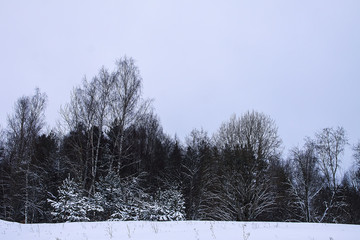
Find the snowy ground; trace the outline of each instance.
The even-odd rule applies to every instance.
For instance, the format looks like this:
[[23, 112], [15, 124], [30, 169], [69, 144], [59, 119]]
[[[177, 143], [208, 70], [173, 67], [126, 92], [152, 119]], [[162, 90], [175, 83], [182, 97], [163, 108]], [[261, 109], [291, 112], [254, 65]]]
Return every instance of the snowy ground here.
[[93, 239], [97, 240], [108, 239], [142, 239], [177, 240], [220, 239], [229, 240], [233, 239], [264, 240], [280, 239], [293, 240], [297, 239], [306, 240], [318, 240], [322, 239], [331, 240], [337, 240], [342, 239], [347, 240], [356, 239], [360, 239], [360, 226], [354, 225], [328, 224], [285, 223], [246, 222], [198, 222], [194, 221], [172, 222], [102, 222], [80, 223], [40, 224], [22, 224], [3, 221], [0, 220], [0, 240], [20, 239], [33, 240], [68, 240]]

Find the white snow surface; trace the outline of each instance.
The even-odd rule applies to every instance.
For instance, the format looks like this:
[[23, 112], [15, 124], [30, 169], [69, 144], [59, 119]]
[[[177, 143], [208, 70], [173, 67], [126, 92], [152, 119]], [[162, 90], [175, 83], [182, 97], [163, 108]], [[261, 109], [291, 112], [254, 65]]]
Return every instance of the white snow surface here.
[[93, 239], [97, 240], [110, 239], [131, 239], [136, 240], [140, 239], [175, 240], [222, 239], [230, 240], [234, 239], [239, 240], [245, 239], [250, 240], [258, 240], [263, 239], [270, 240], [275, 239], [298, 240], [336, 240], [343, 239], [345, 240], [360, 239], [360, 226], [356, 225], [334, 224], [302, 223], [251, 222], [222, 222], [200, 221], [157, 222], [136, 221], [132, 222], [88, 222], [45, 224], [23, 224], [4, 221], [0, 221], [0, 240], [18, 240], [22, 239], [31, 240], [79, 240], [83, 239], [89, 240]]

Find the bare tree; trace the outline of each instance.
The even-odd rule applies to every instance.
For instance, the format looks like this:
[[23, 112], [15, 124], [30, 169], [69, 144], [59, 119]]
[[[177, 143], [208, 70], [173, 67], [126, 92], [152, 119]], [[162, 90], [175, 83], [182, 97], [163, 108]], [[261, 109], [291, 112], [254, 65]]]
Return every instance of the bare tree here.
[[329, 188], [335, 193], [337, 192], [339, 185], [338, 176], [337, 176], [339, 168], [341, 162], [341, 158], [344, 152], [345, 147], [348, 143], [348, 141], [344, 128], [340, 127], [335, 128], [337, 129], [329, 128], [325, 128], [321, 131], [315, 134], [315, 139], [316, 149], [320, 162], [320, 167]]
[[354, 153], [353, 156], [357, 165], [358, 165], [359, 170], [360, 168], [360, 141], [355, 145], [354, 144], [353, 149]]
[[[90, 143], [92, 151], [91, 152], [91, 171], [92, 181], [90, 187], [90, 192], [95, 191], [95, 181], [97, 174], [99, 158], [101, 147], [101, 141], [103, 137], [105, 130], [109, 128], [111, 119], [110, 111], [111, 103], [111, 99], [110, 95], [114, 84], [114, 80], [108, 72], [103, 67], [100, 72], [98, 77], [95, 77], [92, 83], [95, 87], [95, 97], [97, 101], [95, 113], [96, 124], [98, 129], [95, 133], [95, 128], [92, 128], [90, 138], [91, 139]], [[97, 131], [96, 139], [93, 138]]]
[[114, 139], [115, 143], [114, 148], [117, 157], [113, 157], [109, 171], [112, 171], [113, 163], [114, 161], [116, 163], [115, 167], [119, 172], [122, 167], [121, 164], [126, 151], [124, 148], [125, 131], [130, 125], [138, 120], [145, 114], [150, 106], [150, 101], [145, 101], [141, 100], [142, 80], [139, 69], [135, 64], [135, 61], [131, 58], [124, 57], [117, 61], [116, 65], [117, 67], [113, 74], [114, 82], [114, 87], [111, 93], [111, 110], [114, 127]]
[[355, 160], [354, 167], [350, 170], [349, 177], [351, 179], [353, 187], [359, 191], [360, 191], [360, 140], [353, 148], [354, 153], [353, 156]]
[[292, 180], [291, 178], [290, 185], [291, 194], [294, 198], [296, 207], [300, 213], [300, 219], [309, 222], [315, 221], [317, 216], [318, 212], [315, 205], [315, 199], [319, 193], [323, 186], [322, 180], [320, 176], [319, 164], [318, 160], [316, 156], [315, 147], [313, 143], [308, 141], [305, 145], [304, 149], [294, 148], [291, 152], [290, 162], [293, 167]]
[[[119, 174], [127, 149], [124, 149], [124, 141], [127, 128], [144, 116], [151, 102], [147, 101], [143, 101], [141, 97], [141, 83], [142, 79], [139, 71], [133, 59], [125, 57], [116, 62], [116, 68], [113, 72], [109, 73], [106, 69], [102, 68], [97, 75], [89, 82], [85, 77], [82, 86], [75, 88], [71, 96], [71, 101], [61, 111], [66, 130], [71, 133], [67, 138], [73, 152], [75, 152], [76, 158], [72, 163], [83, 186], [90, 194], [94, 193], [95, 187], [95, 182], [98, 177], [100, 161], [107, 162], [107, 172], [110, 173], [115, 169]], [[104, 144], [105, 140], [110, 140], [111, 144]], [[77, 160], [80, 164], [76, 163]]]
[[8, 170], [9, 166], [8, 162], [5, 161], [5, 145], [6, 141], [5, 137], [5, 133], [0, 124], [0, 211], [0, 218], [7, 220], [14, 220], [11, 217], [13, 210], [11, 203], [11, 198], [9, 193], [10, 189], [9, 190], [10, 177], [7, 170]]
[[31, 163], [34, 157], [34, 153], [36, 138], [39, 136], [44, 125], [44, 114], [47, 98], [45, 94], [41, 93], [39, 89], [36, 89], [35, 94], [31, 97], [21, 97], [17, 102], [15, 106], [15, 111], [13, 115], [8, 117], [7, 148], [9, 152], [9, 157], [13, 171], [11, 174], [17, 174], [18, 179], [13, 183], [21, 186], [17, 195], [23, 205], [22, 210], [23, 208], [24, 222], [28, 224], [29, 220], [30, 214], [37, 211], [41, 211], [40, 207], [36, 204], [36, 195], [30, 195], [35, 192], [36, 186], [32, 185], [32, 183], [39, 183], [39, 176], [33, 171]]
[[0, 126], [0, 164], [4, 161], [5, 153], [5, 133], [1, 125]]
[[316, 153], [319, 160], [319, 165], [325, 181], [325, 186], [330, 192], [330, 196], [325, 199], [324, 203], [324, 207], [323, 214], [319, 216], [318, 221], [322, 222], [326, 220], [327, 218], [332, 217], [331, 221], [336, 221], [336, 213], [331, 216], [328, 214], [342, 208], [345, 203], [338, 197], [340, 184], [339, 181], [339, 169], [341, 161], [341, 158], [344, 152], [345, 147], [348, 143], [348, 140], [345, 131], [342, 127], [337, 127], [336, 129], [332, 128], [325, 128], [319, 132], [318, 131], [315, 135], [314, 143], [316, 148]]
[[[73, 131], [80, 126], [84, 127], [86, 139], [85, 143], [80, 139], [74, 139], [72, 142], [73, 148], [78, 150], [77, 158], [85, 167], [85, 171], [79, 171], [83, 173], [80, 177], [83, 183], [83, 188], [87, 188], [90, 193], [94, 192], [95, 180], [97, 176], [100, 153], [102, 149], [101, 141], [102, 141], [105, 130], [108, 129], [111, 119], [110, 111], [111, 101], [111, 92], [114, 87], [114, 79], [105, 68], [102, 68], [97, 75], [90, 82], [85, 78], [81, 87], [78, 87], [73, 90], [70, 103], [66, 105], [61, 111], [62, 116], [65, 124], [65, 128], [69, 131]], [[90, 179], [90, 183], [86, 186], [88, 179]]]
[[277, 127], [274, 121], [268, 116], [262, 113], [252, 111], [244, 114], [238, 118], [234, 114], [230, 119], [230, 121], [222, 124], [215, 138], [220, 147], [229, 146], [229, 147], [246, 146], [252, 150], [257, 160], [258, 159], [264, 159], [269, 160], [272, 158], [277, 158], [280, 153], [280, 147], [282, 142], [277, 132]]
[[248, 220], [246, 221], [256, 220], [264, 214], [270, 212], [274, 206], [275, 202], [275, 195], [272, 189], [271, 181], [269, 171], [268, 173], [269, 166], [264, 160], [257, 160], [251, 150], [247, 148], [238, 147], [227, 154], [224, 154], [224, 160], [229, 162], [225, 164], [229, 166], [225, 169], [223, 182], [225, 194], [225, 201], [233, 215], [233, 220]]
[[229, 203], [235, 215], [237, 220], [254, 220], [266, 211], [270, 211], [274, 203], [274, 195], [271, 188], [270, 174], [268, 173], [269, 163], [272, 159], [278, 159], [280, 154], [281, 140], [277, 133], [277, 128], [274, 121], [269, 117], [264, 114], [253, 111], [254, 112], [248, 112], [238, 118], [234, 115], [229, 121], [222, 124], [218, 132], [214, 137], [218, 147], [225, 153], [226, 151], [230, 152], [230, 156], [232, 168], [227, 171], [224, 185], [228, 186], [226, 190], [228, 194], [233, 196]]
[[360, 192], [360, 171], [358, 167], [354, 164], [353, 164], [350, 168], [344, 175], [342, 183], [342, 185], [346, 184], [357, 191], [358, 192]]

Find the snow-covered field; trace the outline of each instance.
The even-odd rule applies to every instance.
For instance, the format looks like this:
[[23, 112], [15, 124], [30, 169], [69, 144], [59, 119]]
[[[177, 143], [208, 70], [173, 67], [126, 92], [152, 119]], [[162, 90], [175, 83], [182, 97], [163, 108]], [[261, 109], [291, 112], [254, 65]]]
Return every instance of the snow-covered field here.
[[0, 240], [8, 240], [12, 239], [17, 240], [23, 239], [30, 240], [59, 240], [72, 239], [76, 240], [85, 239], [93, 239], [97, 240], [110, 239], [157, 239], [176, 240], [219, 239], [229, 240], [234, 239], [263, 240], [282, 239], [290, 240], [295, 239], [308, 240], [335, 240], [342, 239], [347, 240], [356, 239], [360, 239], [360, 226], [354, 225], [329, 224], [285, 223], [249, 222], [200, 222], [194, 221], [172, 222], [99, 222], [75, 223], [45, 224], [22, 224], [3, 221], [0, 221]]

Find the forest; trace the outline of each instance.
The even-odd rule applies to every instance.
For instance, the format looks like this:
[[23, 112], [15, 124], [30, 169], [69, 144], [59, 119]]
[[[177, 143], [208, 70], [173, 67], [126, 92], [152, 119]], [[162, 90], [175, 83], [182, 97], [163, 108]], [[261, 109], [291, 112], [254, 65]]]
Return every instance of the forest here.
[[342, 176], [339, 171], [345, 148], [349, 144], [345, 129], [340, 126], [321, 128], [311, 136], [305, 136], [305, 144], [301, 147], [295, 147], [284, 157], [282, 151], [282, 141], [275, 121], [264, 113], [251, 110], [238, 116], [234, 115], [222, 123], [214, 134], [210, 135], [203, 129], [195, 129], [188, 134], [184, 142], [164, 132], [159, 118], [154, 111], [151, 100], [144, 99], [142, 93], [142, 78], [133, 58], [121, 57], [112, 72], [102, 67], [97, 75], [90, 79], [84, 79], [81, 85], [74, 88], [68, 103], [61, 108], [58, 127], [50, 131], [46, 131], [45, 112], [48, 98], [46, 94], [35, 88], [34, 95], [20, 97], [15, 104], [13, 111], [8, 117], [7, 125], [0, 130], [0, 219], [25, 223], [40, 223], [78, 221], [118, 221], [137, 220], [160, 221], [198, 220], [241, 221], [316, 222], [360, 224], [360, 140], [353, 148], [354, 167]]

